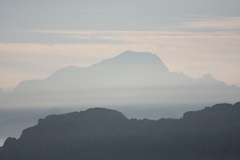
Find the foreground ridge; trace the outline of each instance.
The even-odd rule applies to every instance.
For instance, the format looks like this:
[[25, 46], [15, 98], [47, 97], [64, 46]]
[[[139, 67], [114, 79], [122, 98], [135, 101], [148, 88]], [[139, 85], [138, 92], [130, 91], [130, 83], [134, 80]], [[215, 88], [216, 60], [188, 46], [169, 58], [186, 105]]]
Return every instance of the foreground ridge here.
[[19, 139], [13, 138], [9, 138], [5, 141], [4, 145], [0, 150], [0, 160], [38, 160], [42, 159], [51, 160], [72, 160], [83, 159], [88, 160], [103, 159], [107, 160], [114, 159], [139, 159], [137, 160], [146, 159], [154, 160], [161, 159], [194, 159], [196, 160], [201, 159], [218, 160], [225, 159], [236, 160], [240, 158], [240, 102], [233, 105], [229, 104], [218, 104], [211, 107], [207, 107], [199, 111], [186, 112], [181, 119], [167, 119], [151, 120], [145, 119], [141, 120], [133, 119], [128, 119], [121, 113], [117, 111], [103, 108], [94, 108], [83, 111], [57, 115], [50, 115], [43, 119], [39, 119], [38, 124], [32, 127], [25, 129]]

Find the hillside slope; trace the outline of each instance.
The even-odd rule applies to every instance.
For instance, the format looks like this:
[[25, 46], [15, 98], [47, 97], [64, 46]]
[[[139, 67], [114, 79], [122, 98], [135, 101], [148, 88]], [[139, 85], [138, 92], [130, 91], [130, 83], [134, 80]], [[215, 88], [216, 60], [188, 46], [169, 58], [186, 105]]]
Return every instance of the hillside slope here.
[[181, 119], [170, 119], [148, 120], [127, 119], [123, 114], [117, 111], [103, 108], [95, 108], [84, 111], [58, 115], [51, 115], [38, 121], [38, 124], [23, 131], [20, 139], [8, 138], [5, 142], [4, 146], [0, 149], [0, 160], [31, 160], [33, 159], [38, 160], [42, 159], [51, 160], [74, 160], [81, 159], [90, 160], [103, 159], [107, 160], [114, 159], [121, 159], [125, 160], [136, 159], [140, 160], [145, 159], [156, 160], [160, 159], [183, 160], [193, 159], [198, 160], [202, 159], [209, 160], [236, 160], [240, 158], [240, 101], [234, 105], [228, 104], [220, 104], [205, 108], [199, 111], [186, 112]]

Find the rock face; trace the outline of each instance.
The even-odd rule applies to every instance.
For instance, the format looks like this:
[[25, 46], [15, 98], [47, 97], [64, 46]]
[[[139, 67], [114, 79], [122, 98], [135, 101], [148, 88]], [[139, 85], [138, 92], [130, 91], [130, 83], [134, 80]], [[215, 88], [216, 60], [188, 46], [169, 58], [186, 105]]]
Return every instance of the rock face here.
[[84, 111], [58, 115], [51, 115], [39, 120], [38, 124], [32, 127], [25, 129], [19, 139], [9, 138], [5, 141], [4, 145], [0, 150], [0, 160], [43, 160], [76, 160], [81, 159], [90, 160], [103, 159], [108, 160], [113, 159], [130, 160], [134, 159], [143, 160], [147, 159], [154, 160], [164, 159], [175, 160], [201, 159], [212, 160], [226, 160], [224, 159], [237, 160], [240, 158], [240, 102], [234, 105], [228, 104], [220, 104], [205, 108], [199, 111], [188, 112], [184, 114], [183, 118], [179, 119], [140, 120], [134, 119], [128, 119], [121, 113], [117, 111], [101, 108], [95, 108]]
[[215, 80], [210, 74], [198, 79], [193, 79], [181, 73], [169, 72], [167, 68], [158, 56], [147, 52], [139, 52], [127, 51], [115, 57], [104, 60], [101, 62], [88, 67], [82, 68], [73, 66], [62, 68], [57, 71], [45, 79], [41, 80], [22, 81], [11, 93], [6, 96], [0, 96], [0, 108], [20, 107], [32, 107], [30, 108], [45, 107], [50, 108], [62, 106], [131, 106], [133, 107], [142, 105], [151, 107], [160, 106], [184, 106], [187, 104], [195, 106], [200, 106], [209, 104], [213, 104], [221, 102], [227, 102], [234, 103], [240, 99], [240, 89], [233, 86], [228, 86], [222, 82]]

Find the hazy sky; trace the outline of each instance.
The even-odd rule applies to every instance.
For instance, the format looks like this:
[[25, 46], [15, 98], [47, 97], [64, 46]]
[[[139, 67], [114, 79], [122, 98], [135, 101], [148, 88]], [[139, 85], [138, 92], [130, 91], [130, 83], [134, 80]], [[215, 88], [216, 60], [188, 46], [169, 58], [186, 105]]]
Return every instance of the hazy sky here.
[[113, 57], [126, 50], [141, 51], [147, 51], [158, 55], [163, 61], [170, 71], [182, 72], [192, 77], [197, 78], [205, 74], [210, 73], [217, 79], [225, 82], [230, 85], [240, 85], [240, 0], [234, 0], [123, 0], [119, 1], [109, 0], [43, 0], [39, 1], [33, 0], [0, 0], [0, 87], [6, 90], [9, 90], [17, 85], [21, 80], [36, 79], [43, 79], [58, 69], [65, 66], [74, 65], [82, 67], [91, 65], [107, 58]]

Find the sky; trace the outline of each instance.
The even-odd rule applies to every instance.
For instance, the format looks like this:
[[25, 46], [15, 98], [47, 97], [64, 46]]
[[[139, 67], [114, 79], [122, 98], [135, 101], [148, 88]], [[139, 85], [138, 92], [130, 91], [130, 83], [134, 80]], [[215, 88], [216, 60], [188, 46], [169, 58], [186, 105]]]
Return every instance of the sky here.
[[199, 78], [206, 74], [210, 73], [215, 79], [220, 80], [229, 85], [235, 85], [240, 87], [240, 8], [240, 0], [180, 0], [123, 0], [119, 1], [107, 0], [43, 0], [39, 1], [31, 0], [0, 0], [0, 87], [9, 92], [23, 80], [38, 79], [44, 79], [62, 67], [69, 66], [73, 66], [85, 67], [99, 62], [104, 59], [114, 57], [127, 50], [137, 51], [141, 52], [145, 51], [150, 52], [159, 56], [171, 72], [181, 72], [194, 78]]

